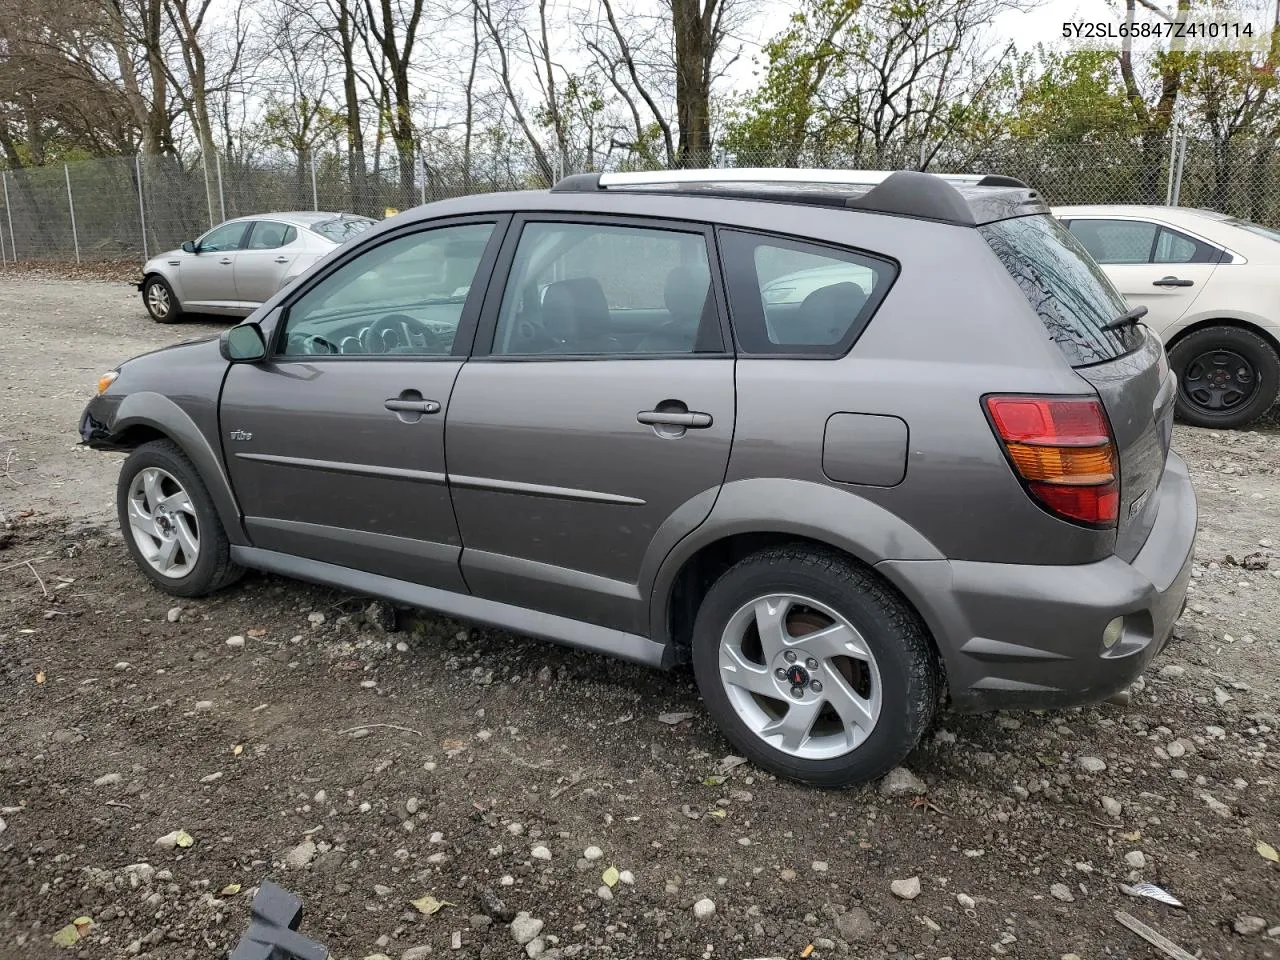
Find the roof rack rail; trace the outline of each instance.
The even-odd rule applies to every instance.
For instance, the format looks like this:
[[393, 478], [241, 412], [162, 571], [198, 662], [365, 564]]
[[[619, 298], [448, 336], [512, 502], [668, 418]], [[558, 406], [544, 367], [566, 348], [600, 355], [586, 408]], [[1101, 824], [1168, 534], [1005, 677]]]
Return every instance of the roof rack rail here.
[[[655, 191], [690, 192], [732, 198], [783, 201], [841, 207], [969, 225], [984, 221], [960, 190], [993, 187], [1030, 191], [1030, 187], [1021, 180], [997, 174], [933, 174], [907, 170], [887, 171], [790, 168], [668, 169], [642, 172], [574, 174], [563, 178], [552, 187], [552, 193], [567, 193]], [[1039, 202], [1034, 192], [1026, 199]], [[870, 188], [856, 191], [842, 188]]]

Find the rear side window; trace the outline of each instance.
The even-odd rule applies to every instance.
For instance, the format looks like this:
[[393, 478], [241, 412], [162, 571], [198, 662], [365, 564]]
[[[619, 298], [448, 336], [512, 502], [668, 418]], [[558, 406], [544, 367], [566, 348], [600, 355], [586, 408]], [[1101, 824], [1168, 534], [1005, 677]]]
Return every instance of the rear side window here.
[[1181, 233], [1163, 227], [1158, 236], [1153, 259], [1155, 263], [1217, 263], [1222, 255], [1218, 248]]
[[1111, 360], [1135, 350], [1142, 334], [1133, 324], [1110, 330], [1104, 329], [1130, 309], [1127, 303], [1084, 248], [1061, 223], [1046, 214], [999, 221], [978, 228], [1006, 270], [1016, 282], [1046, 328], [1050, 339], [1056, 342], [1072, 366], [1080, 367]]
[[897, 273], [892, 262], [863, 254], [774, 237], [724, 229], [719, 235], [735, 333], [741, 349], [747, 354], [842, 356], [862, 332]]

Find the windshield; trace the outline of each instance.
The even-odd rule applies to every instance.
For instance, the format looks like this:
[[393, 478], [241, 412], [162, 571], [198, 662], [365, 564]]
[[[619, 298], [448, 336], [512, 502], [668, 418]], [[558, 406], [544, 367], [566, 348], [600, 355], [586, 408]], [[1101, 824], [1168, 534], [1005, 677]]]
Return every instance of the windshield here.
[[364, 217], [344, 216], [318, 222], [309, 226], [312, 231], [336, 243], [341, 244], [346, 242], [362, 233], [370, 227], [374, 225], [375, 221]]
[[978, 228], [1018, 286], [1072, 366], [1081, 367], [1114, 359], [1135, 350], [1143, 337], [1134, 324], [1126, 324], [1107, 331], [1106, 326], [1119, 320], [1130, 306], [1083, 247], [1058, 220], [1045, 214], [1001, 221]]
[[1227, 218], [1225, 222], [1239, 228], [1269, 239], [1280, 242], [1280, 230], [1269, 228], [1246, 220], [1234, 218]]

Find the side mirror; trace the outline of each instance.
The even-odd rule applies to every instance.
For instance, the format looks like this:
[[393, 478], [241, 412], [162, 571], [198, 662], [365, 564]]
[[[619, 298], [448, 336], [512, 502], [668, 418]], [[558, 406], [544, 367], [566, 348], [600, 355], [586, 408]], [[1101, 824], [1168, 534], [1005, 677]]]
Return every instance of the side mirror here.
[[193, 254], [197, 252], [195, 242], [188, 240], [183, 243], [181, 247], [182, 251], [186, 253]]
[[263, 359], [266, 355], [266, 341], [262, 330], [257, 323], [242, 323], [223, 332], [220, 337], [219, 344], [221, 356], [228, 362], [253, 362]]

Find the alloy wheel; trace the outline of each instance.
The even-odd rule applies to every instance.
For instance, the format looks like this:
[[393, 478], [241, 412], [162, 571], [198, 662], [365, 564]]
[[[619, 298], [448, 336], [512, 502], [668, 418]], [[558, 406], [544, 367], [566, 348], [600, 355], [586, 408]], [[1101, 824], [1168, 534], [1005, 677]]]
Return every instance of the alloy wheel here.
[[145, 467], [132, 479], [128, 494], [128, 519], [131, 533], [142, 556], [153, 569], [167, 578], [179, 579], [190, 574], [199, 557], [199, 529], [194, 507], [188, 494], [172, 474], [158, 467]]
[[731, 616], [723, 632], [719, 652], [719, 674], [729, 700], [739, 719], [761, 740], [784, 753], [805, 760], [826, 760], [846, 755], [861, 746], [876, 727], [882, 707], [880, 672], [874, 655], [861, 633], [832, 607], [803, 596], [783, 593], [762, 596], [745, 604]]
[[153, 315], [159, 318], [167, 317], [171, 307], [170, 298], [167, 290], [163, 284], [158, 282], [153, 282], [147, 288], [147, 304]]

